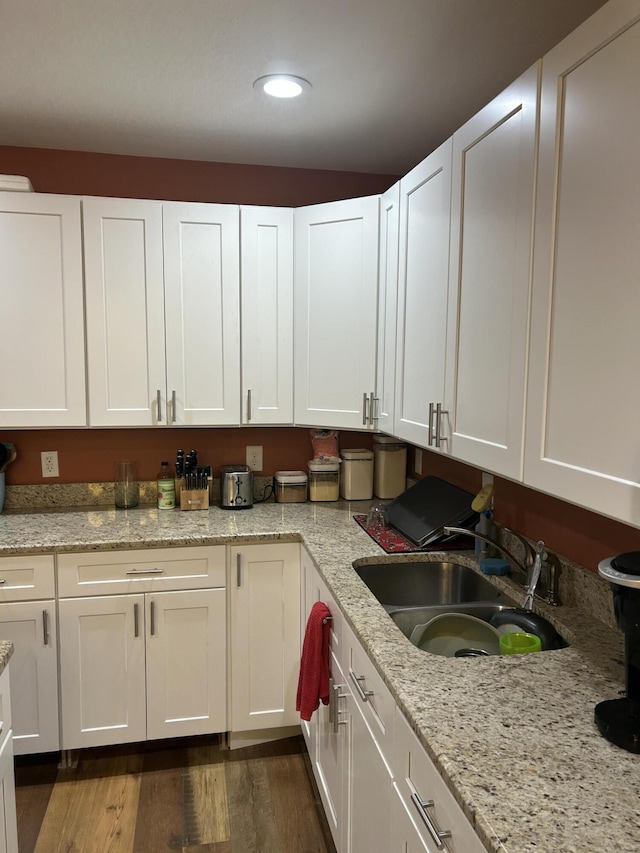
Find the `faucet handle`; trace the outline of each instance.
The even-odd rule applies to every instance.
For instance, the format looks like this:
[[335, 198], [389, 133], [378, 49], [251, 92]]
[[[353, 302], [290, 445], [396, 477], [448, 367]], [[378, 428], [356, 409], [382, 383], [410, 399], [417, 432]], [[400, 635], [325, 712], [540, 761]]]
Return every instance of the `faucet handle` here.
[[544, 541], [539, 540], [535, 547], [535, 559], [526, 590], [525, 600], [523, 605], [525, 610], [532, 610], [535, 591], [541, 574], [543, 560], [547, 558]]

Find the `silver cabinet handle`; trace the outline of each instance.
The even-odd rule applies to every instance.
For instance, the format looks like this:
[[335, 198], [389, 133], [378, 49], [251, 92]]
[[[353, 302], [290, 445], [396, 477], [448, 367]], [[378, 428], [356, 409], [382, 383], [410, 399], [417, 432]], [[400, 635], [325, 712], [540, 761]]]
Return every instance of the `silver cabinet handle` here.
[[134, 603], [134, 637], [139, 638], [139, 607], [138, 603]]
[[373, 396], [373, 403], [374, 403], [372, 419], [374, 421], [378, 421], [379, 419], [380, 401], [380, 397]]
[[247, 421], [251, 421], [251, 391], [250, 388], [247, 392]]
[[43, 609], [43, 641], [44, 645], [49, 645], [49, 639], [48, 616], [48, 611]]
[[137, 569], [127, 570], [125, 574], [128, 575], [140, 575], [155, 574], [159, 574], [163, 573], [164, 569], [156, 567], [151, 569]]
[[435, 439], [435, 445], [438, 449], [442, 442], [446, 442], [448, 439], [441, 435], [441, 421], [442, 415], [448, 414], [448, 410], [443, 410], [441, 405], [439, 402], [436, 406], [436, 416]]
[[0, 585], [6, 583], [6, 579], [4, 578], [0, 578]]
[[449, 830], [440, 831], [436, 827], [426, 809], [434, 806], [434, 800], [429, 800], [423, 801], [417, 793], [411, 793], [411, 799], [415, 807], [426, 826], [438, 850], [443, 850], [445, 846], [442, 839], [450, 838], [452, 834]]
[[367, 702], [370, 696], [374, 696], [374, 691], [370, 690], [364, 690], [361, 684], [365, 680], [365, 676], [360, 675], [356, 675], [354, 671], [350, 667], [349, 671], [349, 675], [360, 697], [363, 702]]
[[368, 424], [373, 427], [374, 423], [374, 393], [373, 391], [369, 393], [369, 411]]
[[161, 391], [159, 388], [157, 391], [156, 401], [157, 405], [157, 420], [159, 423], [162, 419], [161, 412]]
[[333, 725], [333, 731], [336, 735], [339, 731], [339, 725], [347, 725], [347, 720], [340, 720], [339, 717], [343, 712], [338, 707], [338, 700], [347, 698], [347, 694], [339, 691], [346, 685], [338, 684], [340, 685], [333, 684], [330, 695], [330, 703], [331, 701], [331, 694], [333, 694], [333, 701], [334, 709], [331, 721]]
[[155, 603], [152, 599], [150, 602], [150, 632], [151, 636], [155, 636]]
[[171, 410], [171, 419], [172, 423], [176, 423], [176, 391], [172, 389]]
[[237, 577], [237, 587], [241, 587], [242, 577], [242, 568], [241, 555], [242, 554], [238, 553], [236, 563], [237, 563], [236, 567]]
[[368, 403], [368, 396], [366, 392], [363, 395], [363, 417], [362, 424], [366, 426], [368, 419], [367, 409]]
[[433, 439], [432, 428], [434, 412], [434, 404], [429, 402], [428, 432], [427, 438], [429, 447], [433, 446]]

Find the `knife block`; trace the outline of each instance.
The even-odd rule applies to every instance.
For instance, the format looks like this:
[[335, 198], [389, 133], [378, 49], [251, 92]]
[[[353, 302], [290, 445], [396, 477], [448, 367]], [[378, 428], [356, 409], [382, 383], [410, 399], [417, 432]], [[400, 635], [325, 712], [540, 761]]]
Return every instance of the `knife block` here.
[[183, 488], [180, 491], [180, 510], [200, 510], [209, 508], [209, 492], [208, 488], [190, 490]]

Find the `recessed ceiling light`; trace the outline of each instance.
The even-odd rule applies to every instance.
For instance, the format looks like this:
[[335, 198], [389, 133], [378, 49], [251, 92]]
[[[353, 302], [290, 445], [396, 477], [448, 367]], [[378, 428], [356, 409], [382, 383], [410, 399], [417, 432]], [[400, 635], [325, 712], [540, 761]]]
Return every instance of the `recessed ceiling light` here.
[[283, 74], [272, 74], [261, 77], [254, 82], [254, 88], [271, 96], [281, 98], [291, 98], [299, 96], [303, 91], [311, 90], [311, 84], [302, 78], [296, 76]]

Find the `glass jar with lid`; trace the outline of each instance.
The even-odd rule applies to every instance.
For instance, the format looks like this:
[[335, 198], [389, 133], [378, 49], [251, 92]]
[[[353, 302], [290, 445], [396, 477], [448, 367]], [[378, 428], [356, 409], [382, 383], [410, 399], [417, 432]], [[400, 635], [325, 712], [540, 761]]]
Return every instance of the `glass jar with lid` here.
[[309, 476], [309, 501], [337, 501], [339, 498], [339, 467], [340, 463], [337, 461], [328, 461], [312, 460], [308, 462]]

